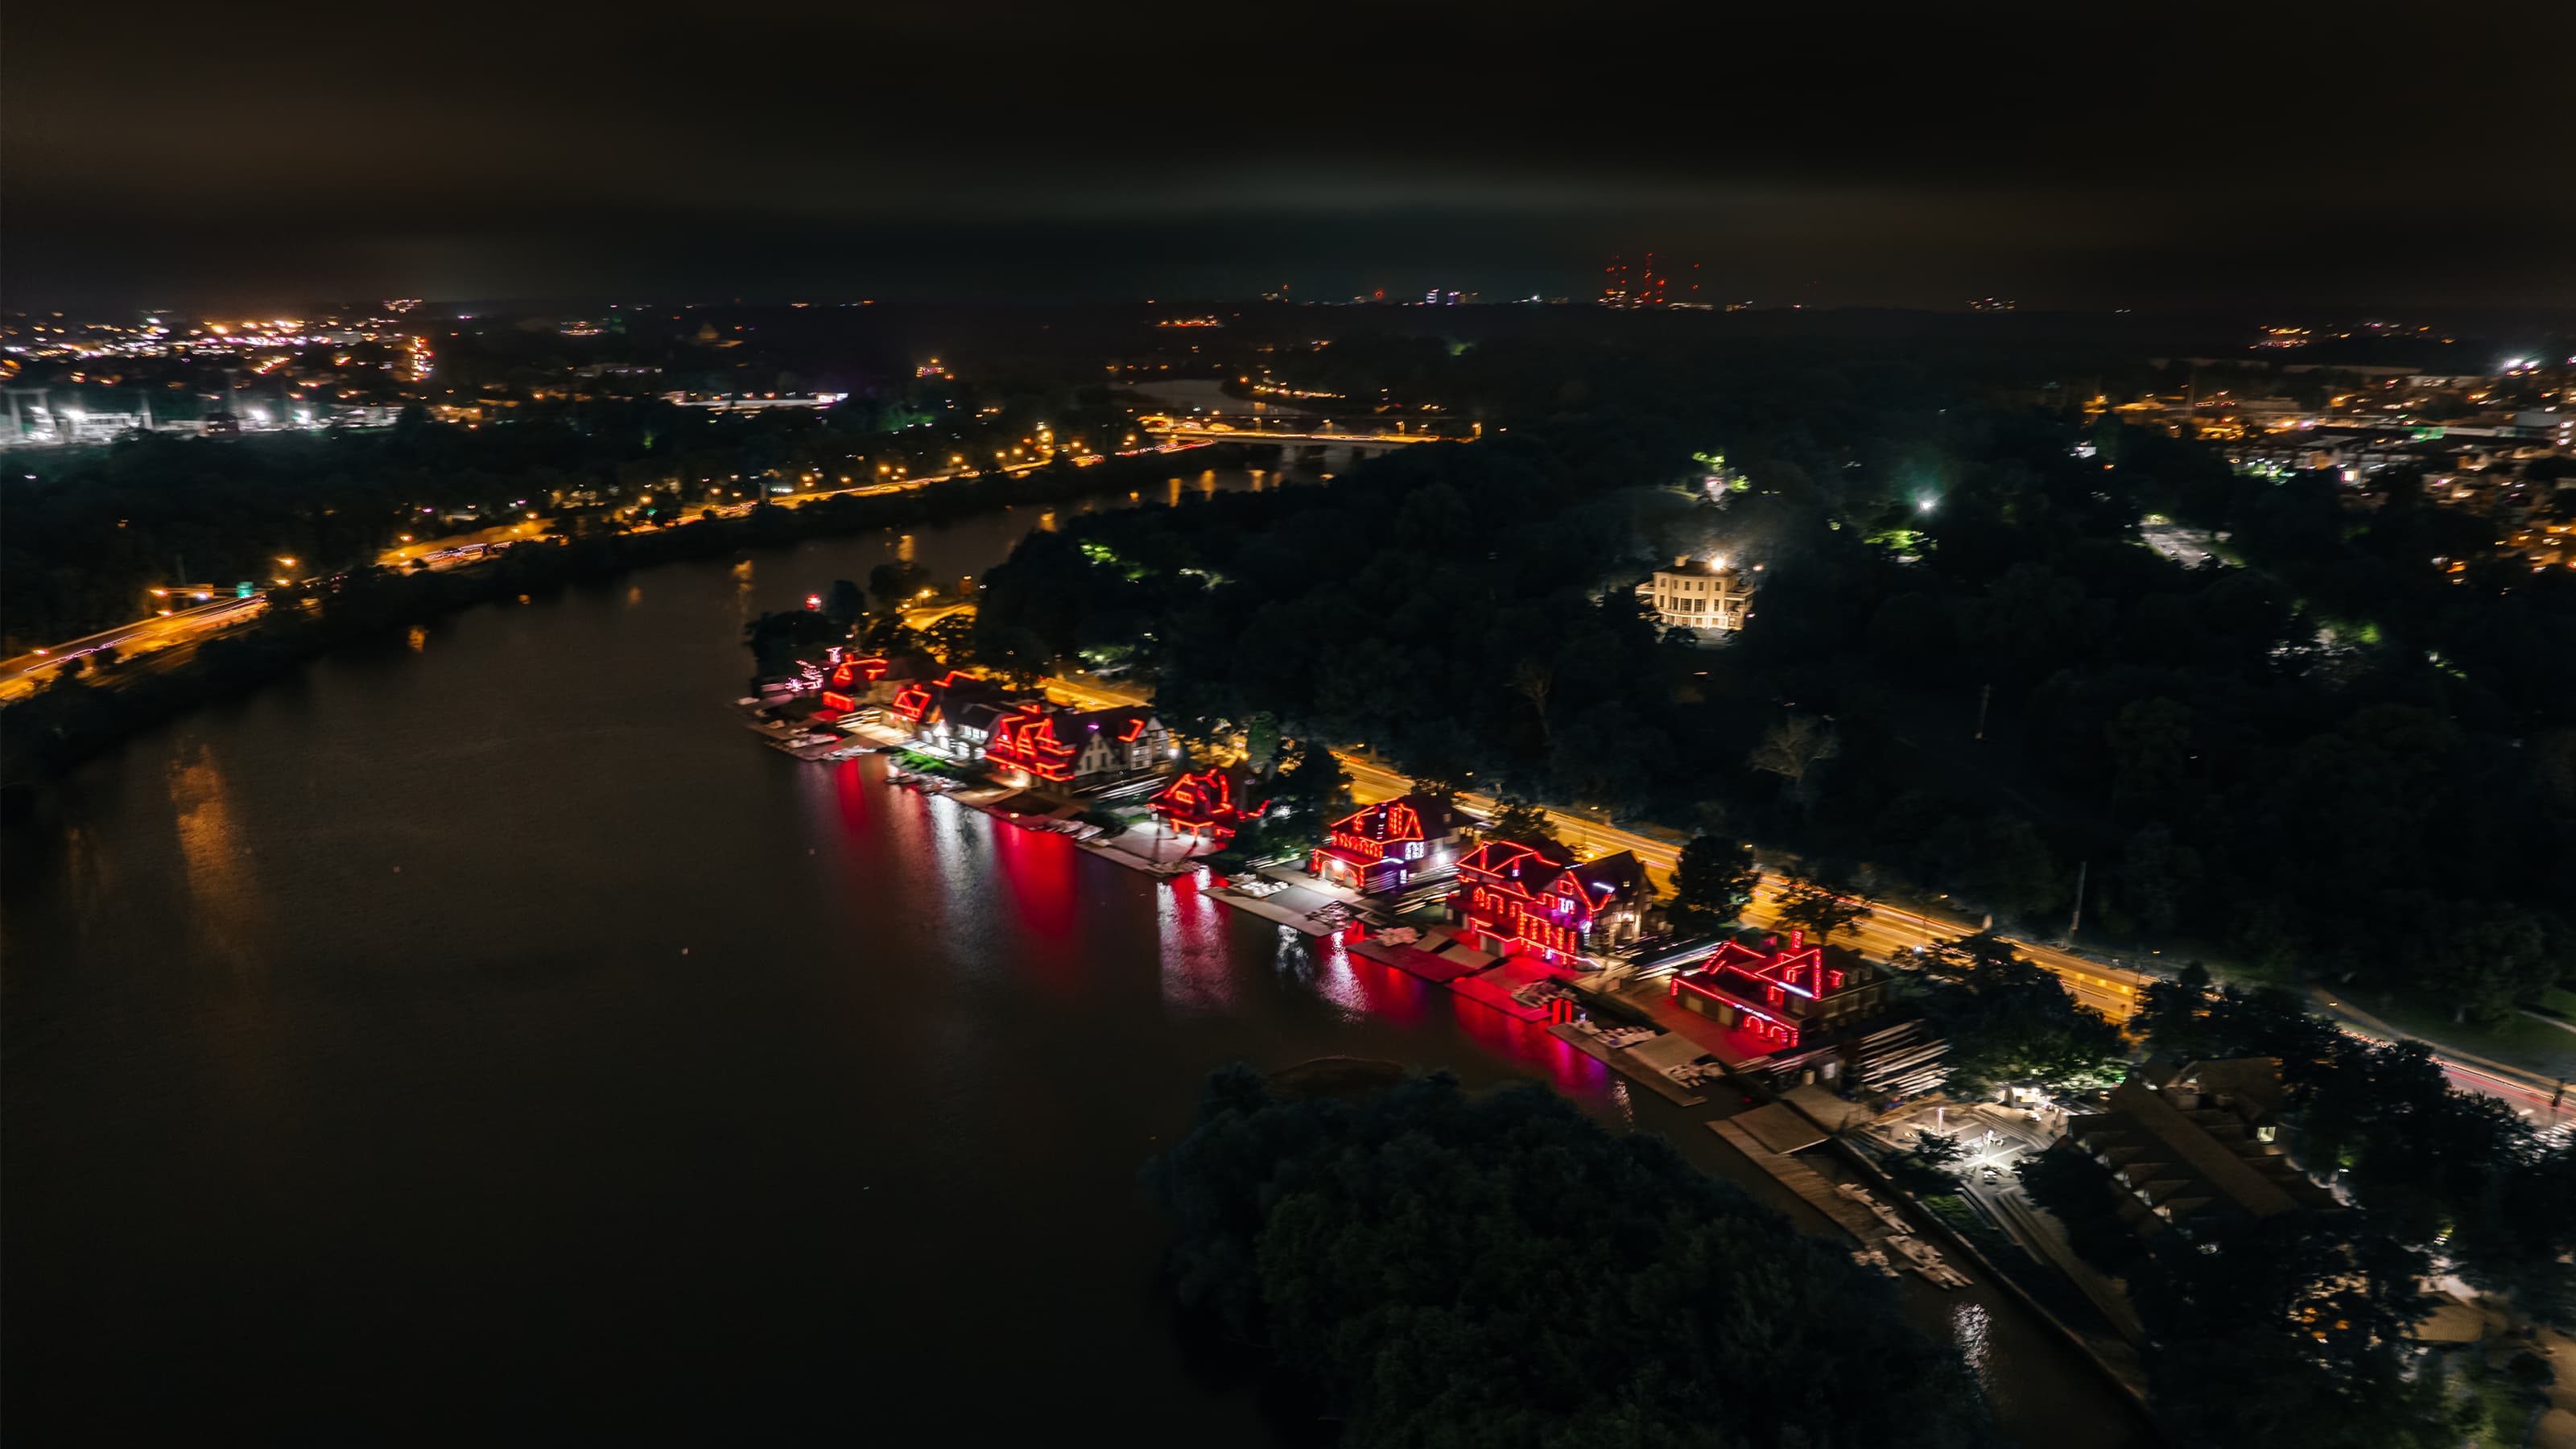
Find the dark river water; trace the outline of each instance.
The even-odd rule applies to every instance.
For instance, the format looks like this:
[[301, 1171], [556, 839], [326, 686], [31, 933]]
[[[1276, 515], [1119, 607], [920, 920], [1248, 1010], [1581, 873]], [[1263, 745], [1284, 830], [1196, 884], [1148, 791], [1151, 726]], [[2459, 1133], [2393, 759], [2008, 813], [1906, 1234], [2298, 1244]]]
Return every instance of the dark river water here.
[[[920, 534], [830, 541], [730, 564], [672, 566], [546, 600], [473, 611], [137, 740], [77, 774], [47, 816], [9, 840], [0, 1006], [7, 1423], [17, 1443], [237, 1434], [339, 1442], [603, 1434], [658, 1441], [882, 1430], [982, 1441], [1113, 1423], [1156, 1442], [1268, 1442], [1276, 1436], [1249, 1386], [1201, 1367], [1157, 1293], [1160, 1228], [1137, 1186], [1138, 1165], [1186, 1127], [1204, 1073], [1237, 1058], [1270, 1068], [1333, 1052], [1449, 1066], [1473, 1084], [1535, 1076], [1613, 1121], [1661, 1131], [1717, 1172], [1748, 1172], [1710, 1133], [1537, 1030], [1367, 962], [1283, 942], [1281, 928], [939, 800], [885, 786], [877, 761], [808, 766], [760, 747], [727, 709], [747, 670], [742, 621], [903, 551], [943, 576], [982, 570], [1039, 519], [1028, 509]], [[1965, 1345], [2014, 1435], [2029, 1444], [2129, 1442], [2133, 1422], [2053, 1338], [1985, 1292], [1945, 1296], [1907, 1284], [1918, 1320]]]

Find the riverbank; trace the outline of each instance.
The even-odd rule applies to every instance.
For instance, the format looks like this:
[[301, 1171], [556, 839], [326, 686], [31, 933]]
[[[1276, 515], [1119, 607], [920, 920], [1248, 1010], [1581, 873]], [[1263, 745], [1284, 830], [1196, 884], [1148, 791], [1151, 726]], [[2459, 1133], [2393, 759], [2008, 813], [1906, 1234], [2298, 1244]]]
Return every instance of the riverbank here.
[[36, 792], [74, 765], [204, 704], [247, 694], [334, 650], [398, 639], [414, 627], [480, 604], [547, 597], [570, 585], [597, 582], [653, 566], [789, 546], [807, 540], [883, 529], [937, 524], [1002, 507], [1129, 492], [1166, 480], [1181, 452], [1198, 468], [1241, 466], [1251, 455], [1242, 445], [1211, 444], [1182, 450], [1110, 459], [1089, 467], [1065, 466], [947, 481], [901, 492], [834, 495], [792, 508], [765, 504], [738, 518], [703, 519], [668, 528], [523, 544], [482, 565], [406, 575], [371, 568], [349, 573], [200, 645], [184, 661], [132, 665], [61, 683], [0, 710], [0, 818], [22, 819]]
[[[1, 1103], [10, 1155], [13, 1420], [35, 1436], [165, 1437], [183, 1408], [190, 1429], [329, 1440], [396, 1400], [422, 1403], [421, 1432], [466, 1436], [493, 1422], [701, 1437], [829, 1433], [834, 1375], [863, 1362], [932, 1405], [974, 1398], [996, 1355], [1030, 1364], [1022, 1397], [978, 1428], [1015, 1436], [1151, 1409], [1159, 1433], [1235, 1445], [1280, 1443], [1251, 1388], [1204, 1374], [1152, 1285], [1168, 1230], [1139, 1200], [1135, 1163], [1174, 1140], [1210, 1066], [1342, 1055], [1447, 1068], [1472, 1088], [1532, 1078], [1807, 1220], [1695, 1121], [1547, 1033], [1208, 896], [1189, 875], [1162, 886], [1072, 843], [880, 783], [893, 756], [794, 765], [735, 725], [744, 619], [906, 553], [941, 578], [990, 566], [1038, 517], [1031, 507], [935, 529], [807, 543], [791, 554], [685, 564], [432, 624], [422, 644], [339, 652], [276, 687], [149, 732], [66, 777], [38, 831], [12, 831]], [[2016, 1443], [2132, 1445], [2126, 1412], [2025, 1312], [1909, 1280], [1894, 1285], [1918, 1326], [1972, 1351]], [[1047, 1203], [1049, 1233], [1025, 1231], [1031, 1195]]]
[[[1367, 899], [1284, 866], [1262, 867], [1225, 880], [1183, 859], [1157, 859], [1151, 868], [1131, 852], [1120, 863], [1159, 876], [1196, 875], [1197, 897], [1313, 937], [1318, 952], [1343, 952], [1405, 973], [1461, 1001], [1525, 1024], [1552, 1023], [1549, 1034], [1681, 1110], [1707, 1108], [1710, 1099], [1695, 1088], [1722, 1077], [1765, 1106], [1733, 1118], [1696, 1117], [1759, 1172], [1772, 1178], [1853, 1244], [1854, 1258], [1891, 1275], [1912, 1274], [1944, 1292], [1981, 1287], [2001, 1294], [2053, 1333], [2141, 1417], [2147, 1412], [2147, 1379], [2135, 1348], [2105, 1326], [2072, 1322], [1982, 1245], [1897, 1184], [1841, 1135], [1873, 1119], [1867, 1110], [1805, 1085], [1784, 1090], [1762, 1069], [1769, 1053], [1761, 1045], [1671, 1003], [1651, 982], [1614, 981], [1610, 972], [1554, 968], [1520, 956], [1495, 957], [1473, 950], [1444, 926], [1399, 926]], [[1069, 813], [1010, 810], [1010, 790], [957, 789], [925, 780], [953, 800], [1021, 829], [1068, 834]], [[1824, 1170], [1798, 1154], [1822, 1146], [1833, 1163]], [[1083, 847], [1107, 855], [1106, 841], [1081, 840]]]

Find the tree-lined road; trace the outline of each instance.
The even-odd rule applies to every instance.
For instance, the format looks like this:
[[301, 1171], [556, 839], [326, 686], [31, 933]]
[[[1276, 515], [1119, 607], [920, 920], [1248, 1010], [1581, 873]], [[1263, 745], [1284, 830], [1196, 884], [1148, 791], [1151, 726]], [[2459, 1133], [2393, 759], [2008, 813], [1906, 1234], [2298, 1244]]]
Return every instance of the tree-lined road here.
[[[2455, 1089], [2494, 1095], [2545, 1128], [2576, 1128], [2576, 1093], [2561, 1099], [2559, 1084], [2544, 1074], [2474, 1054], [2437, 1048], [2436, 1060]], [[2005, 938], [2017, 953], [2058, 976], [2078, 1002], [2122, 1022], [2138, 1009], [2154, 975], [2099, 963], [2049, 944]], [[1910, 948], [1975, 933], [1978, 924], [1874, 903], [1870, 912], [1838, 935], [1866, 956], [1883, 960]], [[1627, 850], [1644, 862], [1659, 886], [1667, 888], [1681, 841], [1624, 829], [1562, 811], [1546, 811], [1560, 838], [1585, 858]], [[1413, 780], [1351, 752], [1336, 751], [1352, 781], [1354, 798], [1365, 804], [1410, 792]], [[2333, 996], [2318, 993], [2315, 1007], [2356, 1035], [2392, 1041], [2409, 1035]], [[1107, 685], [1048, 679], [1048, 688], [1088, 707], [1147, 704], [1143, 696]], [[1766, 875], [1743, 919], [1762, 927], [1776, 922], [1779, 878]], [[1461, 792], [1460, 805], [1488, 818], [1501, 807], [1493, 798]]]

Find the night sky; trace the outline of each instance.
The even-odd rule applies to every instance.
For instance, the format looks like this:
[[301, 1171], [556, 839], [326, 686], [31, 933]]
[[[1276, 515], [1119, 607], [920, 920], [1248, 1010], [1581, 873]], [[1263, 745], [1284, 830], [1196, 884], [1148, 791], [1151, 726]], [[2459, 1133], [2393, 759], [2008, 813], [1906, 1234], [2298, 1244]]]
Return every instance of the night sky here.
[[1610, 6], [843, 5], [290, 5], [21, 5], [6, 34], [0, 280], [10, 307], [261, 305], [338, 297], [652, 296], [658, 299], [1103, 298], [1457, 289], [1590, 296], [1614, 250], [1696, 262], [1700, 300], [1944, 306], [1995, 293], [2034, 307], [2576, 305], [2576, 4], [2514, 0], [2457, 14], [2419, 5]]

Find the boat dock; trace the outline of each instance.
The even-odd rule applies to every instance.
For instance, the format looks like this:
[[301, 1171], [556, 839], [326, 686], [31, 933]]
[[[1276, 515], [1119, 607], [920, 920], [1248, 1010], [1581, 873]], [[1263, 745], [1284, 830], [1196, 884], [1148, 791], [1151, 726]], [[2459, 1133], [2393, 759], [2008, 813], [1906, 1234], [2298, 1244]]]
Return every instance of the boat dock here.
[[1827, 1140], [1824, 1131], [1792, 1107], [1775, 1103], [1705, 1125], [1753, 1163], [1854, 1238], [1862, 1246], [1861, 1260], [1886, 1269], [1899, 1261], [1926, 1280], [1946, 1289], [1968, 1286], [1971, 1280], [1947, 1263], [1937, 1248], [1917, 1235], [1899, 1210], [1856, 1183], [1832, 1183], [1793, 1155]]

